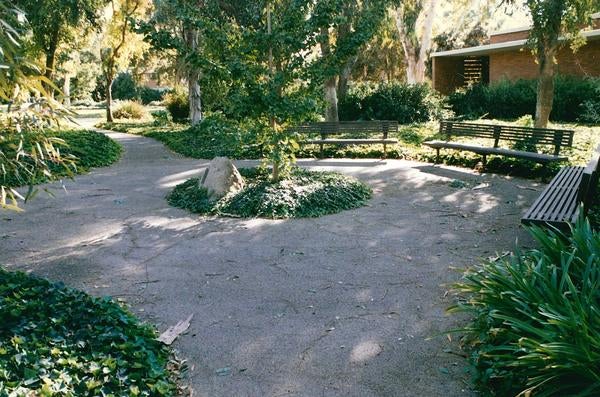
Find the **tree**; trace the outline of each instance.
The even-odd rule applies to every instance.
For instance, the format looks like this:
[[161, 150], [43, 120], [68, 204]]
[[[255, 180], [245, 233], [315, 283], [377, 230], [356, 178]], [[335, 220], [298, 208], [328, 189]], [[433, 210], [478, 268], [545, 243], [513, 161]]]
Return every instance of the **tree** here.
[[[0, 100], [8, 104], [0, 123], [0, 209], [19, 210], [18, 199], [25, 200], [36, 193], [32, 186], [35, 179], [42, 175], [51, 176], [50, 163], [69, 165], [71, 161], [62, 157], [55, 146], [63, 143], [58, 140], [47, 136], [44, 131], [61, 113], [56, 104], [48, 95], [43, 85], [51, 85], [50, 81], [41, 74], [41, 69], [24, 51], [20, 38], [27, 33], [24, 25], [25, 17], [22, 11], [5, 0], [0, 0]], [[15, 190], [14, 185], [30, 184], [30, 189], [25, 197]], [[25, 106], [22, 101], [31, 94], [35, 94]], [[7, 177], [13, 183], [6, 184]]]
[[31, 28], [33, 41], [43, 52], [45, 56], [45, 75], [50, 81], [53, 77], [56, 64], [56, 55], [60, 45], [73, 39], [74, 28], [99, 28], [100, 12], [108, 0], [79, 0], [75, 1], [53, 0], [15, 0], [12, 2], [26, 14]]
[[404, 0], [395, 11], [396, 23], [403, 50], [406, 63], [407, 81], [410, 84], [417, 84], [425, 81], [426, 64], [427, 58], [431, 49], [434, 18], [439, 0]]
[[321, 58], [318, 62], [321, 66], [319, 70], [320, 76], [312, 76], [323, 80], [324, 98], [327, 104], [325, 115], [326, 121], [338, 121], [338, 100], [343, 98], [347, 91], [348, 81], [358, 57], [359, 51], [365, 47], [377, 32], [386, 15], [388, 1], [382, 0], [374, 0], [358, 1], [324, 0], [317, 3], [313, 10], [309, 12], [309, 22], [318, 33], [318, 40]]
[[[569, 44], [574, 52], [585, 43], [584, 39], [580, 34], [582, 28], [591, 24], [591, 14], [600, 8], [600, 1], [596, 0], [525, 0], [524, 4], [529, 11], [533, 24], [530, 31], [528, 42], [536, 59], [538, 66], [538, 76], [535, 127], [542, 128], [546, 127], [548, 123], [553, 104], [555, 67], [557, 62], [556, 57], [560, 48]], [[518, 0], [509, 0], [512, 4]]]
[[135, 19], [144, 15], [150, 9], [150, 4], [149, 0], [111, 0], [111, 13], [109, 21], [107, 23], [100, 55], [101, 56], [103, 73], [106, 86], [106, 116], [107, 122], [113, 122], [112, 105], [112, 84], [119, 69], [125, 67], [134, 56], [141, 56], [146, 46], [141, 35], [132, 31], [132, 25]]

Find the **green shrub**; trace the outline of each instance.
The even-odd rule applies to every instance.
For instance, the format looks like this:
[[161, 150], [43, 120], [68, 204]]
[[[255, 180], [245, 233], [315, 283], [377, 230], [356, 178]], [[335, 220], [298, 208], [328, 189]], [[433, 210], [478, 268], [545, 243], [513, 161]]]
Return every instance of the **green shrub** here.
[[[71, 131], [48, 131], [46, 135], [63, 140], [65, 144], [59, 146], [63, 157], [70, 158], [74, 158], [74, 164], [77, 169], [66, 169], [63, 165], [50, 163], [50, 169], [52, 173], [52, 180], [75, 173], [86, 173], [90, 168], [108, 166], [119, 159], [122, 151], [121, 147], [118, 143], [101, 133], [93, 131], [83, 131], [73, 130]], [[14, 187], [25, 185], [31, 182], [35, 184], [46, 182], [49, 179], [44, 175], [38, 175], [34, 177], [32, 181], [24, 175], [4, 174], [0, 170], [0, 179], [2, 183], [7, 186]], [[14, 156], [15, 142], [0, 142], [0, 151], [9, 156]], [[30, 138], [25, 134], [24, 139], [24, 150], [31, 150]]]
[[153, 111], [150, 113], [152, 117], [154, 120], [154, 125], [157, 126], [165, 125], [172, 121], [170, 115], [167, 111], [163, 110], [156, 110], [158, 111]]
[[150, 117], [149, 113], [142, 104], [132, 101], [128, 101], [121, 103], [113, 113], [114, 118], [119, 119], [130, 119], [137, 120], [146, 119]]
[[392, 83], [390, 84], [381, 84], [376, 86], [359, 84], [351, 88], [347, 95], [339, 104], [339, 115], [341, 120], [396, 120], [402, 124], [421, 122], [442, 118], [443, 101], [427, 84], [410, 85], [401, 83]]
[[467, 328], [465, 340], [470, 348], [475, 380], [483, 390], [499, 396], [517, 395], [554, 396], [576, 395], [589, 396], [600, 394], [600, 235], [591, 229], [589, 222], [581, 219], [568, 235], [535, 227], [530, 230], [541, 248], [517, 254], [507, 258], [489, 261], [466, 273], [463, 281], [456, 286], [461, 298], [459, 302], [451, 311], [465, 312], [475, 316]]
[[138, 90], [139, 92], [139, 98], [142, 104], [147, 105], [151, 103], [151, 102], [155, 102], [162, 101], [166, 94], [166, 90], [148, 87], [142, 87]]
[[239, 169], [246, 181], [247, 185], [243, 190], [232, 196], [227, 196], [216, 202], [211, 203], [208, 199], [206, 189], [200, 186], [197, 177], [175, 187], [173, 191], [167, 197], [169, 204], [198, 213], [240, 217], [288, 218], [303, 217], [317, 217], [363, 206], [370, 199], [372, 192], [368, 186], [354, 178], [333, 172], [322, 172], [294, 169], [290, 176], [277, 182], [272, 182], [269, 178], [270, 171], [266, 170], [252, 170]]
[[99, 395], [130, 396], [172, 396], [177, 389], [167, 368], [170, 352], [162, 343], [156, 340], [157, 334], [153, 328], [140, 322], [127, 310], [108, 298], [95, 298], [83, 292], [19, 272], [9, 272], [0, 268], [0, 381], [0, 396], [95, 396]]
[[189, 116], [189, 101], [188, 96], [186, 92], [182, 90], [175, 90], [165, 95], [164, 100], [165, 105], [168, 111], [171, 115], [173, 121], [177, 122], [181, 122], [187, 120]]
[[262, 156], [261, 132], [259, 124], [250, 123], [240, 123], [227, 119], [220, 113], [206, 114], [204, 119], [199, 124], [184, 131], [151, 131], [144, 135], [160, 140], [166, 144], [170, 149], [183, 155], [196, 158], [211, 159], [218, 156], [224, 156], [232, 158], [258, 158]]
[[[478, 118], [484, 116], [491, 118], [508, 119], [514, 119], [522, 116], [535, 114], [537, 84], [536, 80], [519, 80], [513, 81], [503, 80], [488, 86], [474, 85], [466, 89], [457, 91], [449, 96], [449, 102], [457, 115], [469, 118]], [[550, 116], [551, 120], [568, 122], [586, 119], [586, 110], [591, 111], [589, 104], [597, 101], [600, 84], [600, 78], [583, 78], [568, 76], [557, 76], [555, 80], [554, 105]]]
[[118, 75], [113, 82], [111, 89], [113, 99], [120, 100], [134, 100], [138, 98], [138, 88], [136, 83], [131, 74], [127, 72], [123, 72]]

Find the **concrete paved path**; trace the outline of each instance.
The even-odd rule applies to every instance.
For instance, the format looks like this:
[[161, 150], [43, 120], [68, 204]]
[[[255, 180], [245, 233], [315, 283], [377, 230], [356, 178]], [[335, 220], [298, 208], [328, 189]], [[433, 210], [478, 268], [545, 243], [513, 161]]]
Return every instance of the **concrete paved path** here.
[[[66, 192], [56, 183], [47, 186], [55, 190], [55, 199], [41, 194], [21, 214], [0, 212], [0, 262], [12, 269], [25, 269], [98, 295], [110, 295], [126, 300], [139, 316], [157, 325], [160, 331], [194, 313], [190, 330], [173, 344], [190, 365], [190, 382], [197, 396], [470, 396], [464, 359], [456, 355], [457, 343], [439, 335], [461, 323], [443, 312], [451, 302], [445, 285], [461, 277], [456, 271], [498, 251], [513, 249], [515, 238], [529, 242], [518, 221], [521, 214], [537, 194], [535, 183], [406, 161], [351, 160], [305, 161], [300, 165], [330, 168], [353, 175], [372, 185], [376, 193], [367, 207], [321, 218], [280, 221], [256, 219], [223, 219], [198, 217], [168, 206], [164, 197], [174, 185], [200, 173], [208, 161], [188, 159], [169, 152], [157, 141], [137, 136], [110, 133], [126, 149], [123, 158], [117, 164], [65, 182]], [[469, 188], [454, 188], [448, 185], [454, 178], [466, 182]]]

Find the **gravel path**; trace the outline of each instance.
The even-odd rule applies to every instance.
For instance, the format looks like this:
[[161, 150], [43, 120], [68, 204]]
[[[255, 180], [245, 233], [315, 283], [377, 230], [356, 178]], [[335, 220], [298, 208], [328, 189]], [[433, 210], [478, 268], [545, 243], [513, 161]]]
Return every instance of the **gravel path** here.
[[[517, 236], [521, 244], [531, 244], [525, 232], [518, 226], [520, 216], [541, 188], [531, 181], [476, 174], [466, 170], [405, 161], [352, 160], [302, 161], [303, 166], [333, 169], [356, 176], [374, 187], [375, 196], [367, 207], [321, 218], [280, 221], [256, 219], [225, 219], [198, 217], [168, 206], [164, 197], [173, 186], [201, 172], [207, 161], [184, 158], [166, 150], [160, 142], [137, 136], [109, 133], [126, 148], [120, 163], [65, 182], [65, 192], [59, 183], [47, 185], [55, 191], [55, 199], [40, 193], [23, 214], [0, 212], [0, 261], [10, 269], [23, 269], [83, 289], [95, 295], [110, 295], [124, 299], [139, 316], [157, 325], [160, 331], [194, 313], [190, 330], [173, 344], [190, 365], [189, 380], [196, 396], [470, 396], [465, 360], [451, 352], [459, 352], [458, 344], [440, 333], [461, 325], [456, 318], [446, 316], [444, 310], [451, 302], [446, 285], [460, 278], [459, 270], [485, 257], [513, 248]], [[450, 186], [454, 178], [467, 183], [462, 189]]]

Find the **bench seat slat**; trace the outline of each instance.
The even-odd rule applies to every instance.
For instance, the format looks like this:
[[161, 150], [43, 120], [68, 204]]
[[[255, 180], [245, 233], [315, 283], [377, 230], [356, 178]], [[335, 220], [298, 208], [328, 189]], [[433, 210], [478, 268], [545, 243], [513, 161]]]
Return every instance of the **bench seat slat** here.
[[522, 223], [527, 224], [543, 224], [548, 223], [557, 226], [563, 226], [567, 223], [570, 223], [576, 215], [578, 204], [577, 199], [577, 195], [583, 172], [584, 167], [563, 167], [547, 186], [527, 212], [522, 219]]
[[398, 140], [393, 138], [383, 139], [336, 139], [326, 138], [328, 139], [310, 140], [304, 141], [304, 143], [311, 144], [342, 144], [340, 145], [349, 144], [347, 145], [356, 144], [375, 144], [379, 143], [384, 144], [393, 144], [398, 143]]
[[427, 141], [422, 143], [425, 145], [434, 148], [444, 148], [470, 151], [482, 155], [487, 155], [494, 154], [526, 159], [542, 163], [556, 161], [562, 161], [567, 160], [567, 157], [547, 154], [500, 148], [496, 148], [477, 145], [459, 143], [457, 142], [441, 141], [435, 140], [433, 141]]

